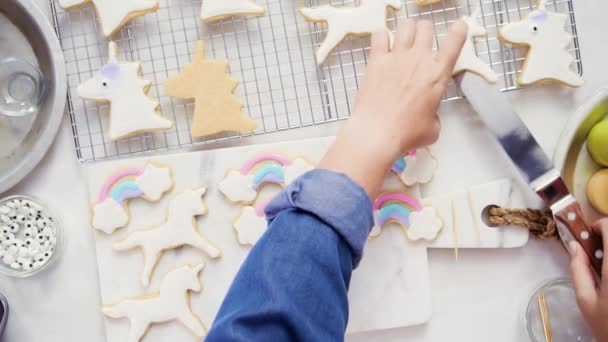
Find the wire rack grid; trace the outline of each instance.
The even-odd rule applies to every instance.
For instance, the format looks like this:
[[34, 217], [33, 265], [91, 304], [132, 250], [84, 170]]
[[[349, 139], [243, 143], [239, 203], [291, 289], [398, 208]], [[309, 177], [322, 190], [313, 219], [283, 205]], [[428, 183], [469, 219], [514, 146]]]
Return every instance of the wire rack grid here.
[[[154, 81], [148, 95], [158, 100], [160, 113], [175, 122], [174, 128], [168, 132], [148, 133], [116, 142], [107, 138], [109, 104], [80, 100], [75, 89], [100, 69], [108, 57], [108, 44], [99, 34], [99, 25], [92, 5], [66, 11], [50, 0], [55, 27], [65, 55], [69, 90], [68, 107], [77, 155], [80, 161], [93, 161], [151, 151], [198, 147], [207, 143], [320, 124], [348, 118], [354, 98], [363, 76], [369, 52], [369, 38], [348, 37], [322, 65], [316, 65], [314, 54], [326, 32], [326, 25], [309, 23], [299, 15], [298, 8], [327, 4], [353, 6], [357, 0], [307, 1], [280, 0], [255, 0], [266, 7], [266, 15], [254, 18], [235, 17], [208, 24], [200, 20], [201, 0], [161, 0], [159, 11], [134, 19], [111, 38], [118, 44], [120, 59], [140, 62], [144, 79]], [[208, 59], [228, 59], [230, 74], [241, 82], [235, 93], [246, 103], [243, 112], [258, 122], [258, 128], [252, 132], [219, 135], [194, 139], [189, 135], [194, 102], [174, 99], [163, 94], [163, 82], [176, 74], [191, 61], [195, 43], [200, 40], [205, 42]], [[525, 50], [504, 45], [496, 37], [500, 26], [520, 19], [536, 7], [534, 0], [444, 0], [429, 6], [417, 6], [413, 0], [404, 0], [403, 9], [390, 13], [387, 20], [392, 30], [407, 18], [432, 20], [436, 31], [435, 46], [439, 47], [450, 23], [480, 7], [481, 21], [489, 33], [487, 38], [478, 40], [476, 46], [478, 56], [488, 63], [499, 76], [499, 84], [504, 91], [518, 89], [516, 79], [525, 58]], [[572, 0], [549, 0], [547, 5], [550, 10], [569, 15], [566, 29], [574, 36], [569, 49], [573, 55], [576, 71], [583, 74]], [[445, 102], [461, 98], [459, 90], [451, 83], [445, 95]]]

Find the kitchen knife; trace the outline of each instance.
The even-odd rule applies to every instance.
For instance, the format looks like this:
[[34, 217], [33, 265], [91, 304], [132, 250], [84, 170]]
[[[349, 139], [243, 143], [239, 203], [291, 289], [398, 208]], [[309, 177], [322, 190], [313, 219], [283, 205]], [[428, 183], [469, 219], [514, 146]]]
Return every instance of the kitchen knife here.
[[566, 247], [571, 239], [577, 240], [588, 255], [591, 264], [597, 275], [601, 277], [602, 265], [602, 260], [604, 256], [601, 237], [588, 227], [584, 219], [580, 205], [567, 188], [559, 173], [526, 126], [521, 120], [506, 97], [496, 85], [492, 85], [480, 77], [470, 72], [464, 72], [453, 78], [479, 116], [489, 129], [496, 137], [503, 149], [513, 162], [523, 177], [532, 188], [544, 201], [553, 213], [559, 233]]

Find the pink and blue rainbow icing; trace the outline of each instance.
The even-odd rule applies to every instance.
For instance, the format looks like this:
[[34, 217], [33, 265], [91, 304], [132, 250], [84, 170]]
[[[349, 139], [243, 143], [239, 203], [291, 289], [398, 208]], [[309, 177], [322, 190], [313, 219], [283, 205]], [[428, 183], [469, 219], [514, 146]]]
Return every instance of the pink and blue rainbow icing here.
[[[393, 163], [391, 170], [396, 173], [400, 174], [401, 173], [406, 169], [407, 165], [406, 159], [402, 156]], [[416, 154], [416, 150], [414, 150], [407, 153], [407, 156], [415, 156]]]
[[379, 196], [374, 203], [374, 210], [377, 211], [377, 225], [382, 226], [389, 221], [395, 221], [404, 226], [409, 227], [409, 218], [411, 213], [421, 211], [422, 207], [418, 200], [402, 192], [386, 192]]
[[101, 189], [98, 200], [100, 203], [104, 201], [109, 197], [118, 203], [123, 204], [127, 200], [134, 198], [141, 197], [143, 193], [137, 184], [131, 178], [139, 176], [143, 173], [143, 168], [129, 168], [131, 169], [126, 169], [114, 174], [107, 179]]
[[257, 191], [260, 186], [265, 183], [270, 183], [281, 184], [285, 182], [285, 174], [284, 167], [289, 165], [293, 162], [287, 158], [278, 154], [261, 154], [249, 160], [240, 168], [239, 172], [243, 175], [250, 174], [253, 170], [253, 181], [252, 188]]

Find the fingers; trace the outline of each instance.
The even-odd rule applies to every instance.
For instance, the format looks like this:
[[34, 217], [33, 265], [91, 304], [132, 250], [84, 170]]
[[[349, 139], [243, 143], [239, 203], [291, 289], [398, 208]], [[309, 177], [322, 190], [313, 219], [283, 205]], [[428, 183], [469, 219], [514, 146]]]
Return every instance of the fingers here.
[[394, 50], [407, 49], [411, 48], [414, 42], [415, 37], [416, 33], [416, 21], [409, 20], [399, 25], [398, 31], [397, 31], [393, 48]]
[[[594, 231], [602, 236], [602, 239], [604, 248], [604, 252], [606, 255], [606, 246], [608, 246], [608, 218], [604, 218], [595, 222], [591, 227]], [[602, 282], [604, 288], [608, 288], [608, 256], [605, 255], [603, 259], [602, 270], [603, 277]]]
[[378, 31], [372, 34], [371, 41], [371, 45], [370, 58], [374, 58], [381, 55], [388, 53], [389, 49], [389, 33], [385, 30], [381, 30], [383, 31]]
[[451, 25], [448, 32], [441, 49], [440, 54], [442, 60], [445, 64], [445, 68], [450, 71], [450, 75], [458, 58], [460, 54], [465, 41], [468, 30], [467, 24], [463, 20], [458, 20]]
[[434, 29], [433, 25], [430, 21], [426, 20], [421, 20], [416, 23], [416, 32], [414, 40], [414, 47], [426, 50], [431, 50], [433, 46], [434, 33]]
[[587, 256], [578, 242], [572, 241], [569, 246], [571, 255], [570, 269], [576, 294], [578, 304], [584, 314], [591, 310], [597, 301], [598, 299], [598, 293], [595, 284], [594, 276]]

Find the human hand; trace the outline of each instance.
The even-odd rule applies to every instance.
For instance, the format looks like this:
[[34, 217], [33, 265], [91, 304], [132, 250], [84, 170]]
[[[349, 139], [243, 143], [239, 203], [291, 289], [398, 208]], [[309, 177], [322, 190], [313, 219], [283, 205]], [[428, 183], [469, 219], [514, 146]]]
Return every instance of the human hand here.
[[394, 139], [393, 144], [397, 144], [400, 154], [434, 143], [439, 138], [440, 122], [437, 112], [440, 103], [452, 74], [454, 66], [463, 46], [468, 28], [464, 22], [458, 21], [452, 25], [439, 51], [433, 51], [434, 31], [433, 24], [429, 21], [408, 21], [400, 26], [394, 40], [393, 48], [389, 51], [389, 39], [386, 32], [375, 33], [372, 37], [372, 43], [369, 63], [364, 81], [358, 94], [352, 119], [366, 121], [366, 133], [373, 129]]
[[399, 29], [395, 36], [393, 47], [389, 52], [389, 38], [386, 32], [372, 34], [371, 52], [365, 78], [357, 96], [353, 114], [318, 167], [346, 174], [363, 187], [371, 198], [375, 198], [387, 173], [395, 160], [404, 153], [435, 142], [438, 137], [440, 126], [437, 110], [448, 83], [452, 75], [453, 68], [462, 48], [468, 28], [464, 22], [457, 21], [450, 28], [440, 52], [433, 51], [434, 29], [429, 21], [406, 21]]
[[[594, 274], [587, 256], [583, 249], [576, 241], [572, 241], [569, 247], [572, 256], [570, 267], [576, 294], [578, 305], [584, 318], [592, 332], [598, 342], [604, 342], [608, 341], [608, 256], [603, 259], [602, 272], [604, 276], [598, 285], [596, 285]], [[608, 247], [608, 217], [595, 223], [592, 227], [596, 232], [602, 235], [603, 245]]]

